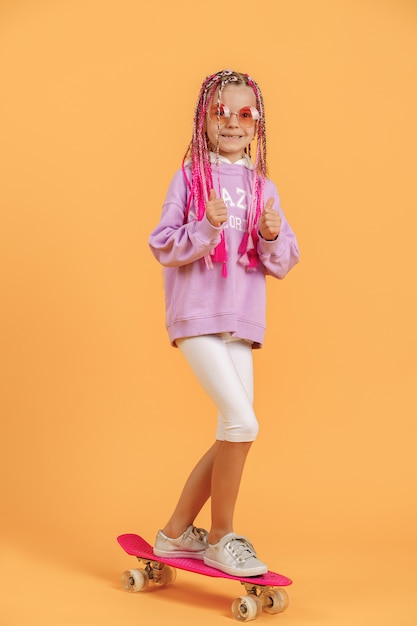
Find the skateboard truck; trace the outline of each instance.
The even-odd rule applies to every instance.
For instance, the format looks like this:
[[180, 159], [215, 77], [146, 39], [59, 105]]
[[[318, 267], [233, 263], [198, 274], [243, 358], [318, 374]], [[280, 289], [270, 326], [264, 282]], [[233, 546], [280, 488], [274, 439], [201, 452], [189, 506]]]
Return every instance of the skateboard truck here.
[[122, 586], [125, 591], [134, 592], [143, 591], [148, 587], [149, 581], [152, 581], [154, 585], [163, 586], [172, 583], [176, 580], [176, 569], [158, 561], [153, 561], [137, 557], [140, 564], [142, 562], [145, 566], [143, 569], [128, 570], [122, 574]]

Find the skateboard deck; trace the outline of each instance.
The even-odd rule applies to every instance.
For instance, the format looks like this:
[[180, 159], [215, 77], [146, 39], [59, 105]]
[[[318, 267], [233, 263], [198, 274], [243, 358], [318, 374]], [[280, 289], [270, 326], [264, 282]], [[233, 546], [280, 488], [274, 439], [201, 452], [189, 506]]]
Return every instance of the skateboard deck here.
[[272, 571], [259, 576], [245, 577], [233, 576], [206, 565], [202, 560], [187, 558], [164, 558], [156, 556], [151, 545], [138, 535], [134, 534], [124, 534], [117, 538], [118, 542], [127, 554], [134, 556], [146, 567], [141, 570], [129, 570], [122, 575], [122, 585], [128, 591], [141, 591], [145, 590], [150, 580], [156, 584], [162, 585], [174, 582], [176, 575], [175, 570], [179, 569], [215, 578], [228, 579], [239, 581], [246, 589], [248, 595], [236, 599], [232, 605], [232, 615], [240, 621], [249, 621], [256, 618], [262, 609], [268, 613], [280, 613], [288, 606], [288, 597], [284, 589], [278, 589], [291, 585], [293, 581], [287, 577]]

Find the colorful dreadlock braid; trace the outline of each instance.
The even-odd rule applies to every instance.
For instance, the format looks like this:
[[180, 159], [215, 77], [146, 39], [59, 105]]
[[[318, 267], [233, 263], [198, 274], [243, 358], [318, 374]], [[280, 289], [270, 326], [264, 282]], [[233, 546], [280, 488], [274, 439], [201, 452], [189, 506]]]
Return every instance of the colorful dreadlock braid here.
[[[255, 271], [258, 264], [258, 260], [256, 252], [257, 231], [256, 227], [263, 208], [265, 179], [267, 175], [266, 154], [266, 140], [264, 106], [262, 95], [258, 85], [250, 76], [230, 70], [223, 70], [206, 78], [202, 85], [195, 109], [192, 138], [185, 154], [182, 165], [184, 176], [190, 191], [190, 195], [186, 209], [185, 221], [189, 220], [191, 203], [194, 203], [195, 217], [199, 220], [203, 219], [210, 191], [213, 187], [212, 166], [210, 158], [210, 148], [208, 139], [205, 129], [205, 120], [215, 92], [218, 87], [217, 101], [220, 105], [222, 91], [226, 85], [230, 84], [248, 86], [252, 88], [256, 98], [256, 106], [260, 116], [257, 122], [256, 142], [256, 154], [253, 169], [253, 180], [251, 198], [247, 216], [247, 228], [239, 248], [240, 257], [239, 262], [246, 267], [246, 271]], [[220, 242], [211, 255], [205, 258], [207, 267], [212, 268], [212, 262], [223, 262], [222, 275], [227, 276], [226, 266], [227, 254], [224, 234], [222, 231]], [[188, 176], [185, 169], [185, 161], [191, 159], [191, 181]], [[215, 164], [219, 171], [219, 131], [218, 133]], [[219, 178], [219, 194], [221, 197], [220, 177]], [[220, 115], [217, 122], [220, 131]], [[250, 146], [247, 151], [250, 159]]]

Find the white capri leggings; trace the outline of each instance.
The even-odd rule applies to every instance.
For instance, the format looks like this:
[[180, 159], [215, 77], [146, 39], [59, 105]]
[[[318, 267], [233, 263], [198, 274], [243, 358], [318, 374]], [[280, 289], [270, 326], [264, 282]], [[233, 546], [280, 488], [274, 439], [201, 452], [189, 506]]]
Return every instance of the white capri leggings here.
[[230, 341], [225, 340], [221, 335], [203, 335], [189, 338], [176, 339], [176, 343], [187, 360], [199, 382], [214, 402], [218, 410], [218, 423], [216, 435], [216, 440], [232, 442], [250, 442], [256, 439], [259, 429], [259, 425], [253, 409], [253, 371], [252, 348], [248, 342], [240, 340]]

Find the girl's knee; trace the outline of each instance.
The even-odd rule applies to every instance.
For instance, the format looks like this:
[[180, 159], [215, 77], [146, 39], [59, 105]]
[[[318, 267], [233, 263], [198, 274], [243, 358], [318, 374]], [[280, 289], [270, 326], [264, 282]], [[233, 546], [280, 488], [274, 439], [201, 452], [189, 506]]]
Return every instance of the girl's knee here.
[[259, 433], [259, 424], [254, 414], [249, 419], [243, 420], [238, 424], [226, 426], [224, 429], [224, 437], [226, 441], [235, 442], [254, 442]]

